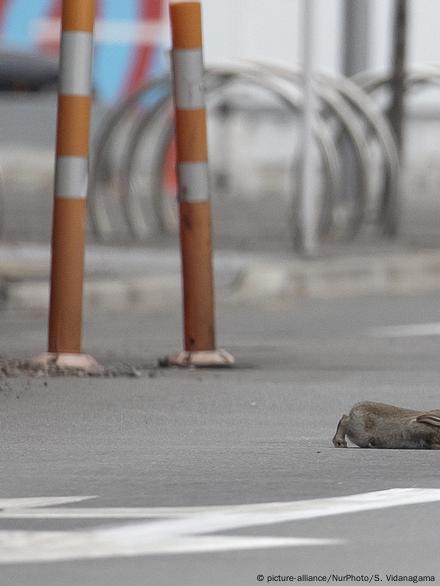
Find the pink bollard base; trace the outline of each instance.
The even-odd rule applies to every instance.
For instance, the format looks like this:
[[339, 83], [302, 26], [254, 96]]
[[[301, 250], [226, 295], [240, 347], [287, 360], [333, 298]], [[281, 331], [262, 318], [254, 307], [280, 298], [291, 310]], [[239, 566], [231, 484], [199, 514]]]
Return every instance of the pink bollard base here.
[[235, 365], [235, 358], [228, 352], [222, 349], [207, 351], [197, 351], [193, 352], [187, 351], [182, 351], [165, 358], [160, 364], [168, 366], [191, 367], [229, 367]]
[[87, 354], [55, 353], [46, 352], [32, 359], [32, 363], [47, 368], [51, 367], [66, 368], [81, 370], [87, 373], [96, 374], [100, 373], [103, 369], [93, 357]]

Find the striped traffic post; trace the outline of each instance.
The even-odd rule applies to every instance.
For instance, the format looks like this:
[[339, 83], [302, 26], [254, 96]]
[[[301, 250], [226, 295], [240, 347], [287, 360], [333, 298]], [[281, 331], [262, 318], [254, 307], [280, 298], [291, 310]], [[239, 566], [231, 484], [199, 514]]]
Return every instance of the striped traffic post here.
[[184, 330], [184, 351], [168, 358], [168, 363], [181, 366], [203, 366], [232, 365], [235, 359], [227, 352], [216, 348], [214, 314], [214, 286], [212, 256], [211, 212], [209, 182], [206, 110], [205, 103], [201, 11], [200, 2], [176, 2], [170, 4], [170, 12], [173, 46], [172, 55], [174, 100], [175, 104], [177, 167], [180, 223], [180, 238], [183, 286]]
[[63, 0], [58, 106], [54, 201], [52, 235], [51, 285], [49, 319], [48, 353], [39, 356], [35, 362], [79, 368], [90, 371], [100, 368], [91, 356], [81, 354], [82, 310], [87, 187], [92, 84], [93, 33], [95, 16], [95, 0]]

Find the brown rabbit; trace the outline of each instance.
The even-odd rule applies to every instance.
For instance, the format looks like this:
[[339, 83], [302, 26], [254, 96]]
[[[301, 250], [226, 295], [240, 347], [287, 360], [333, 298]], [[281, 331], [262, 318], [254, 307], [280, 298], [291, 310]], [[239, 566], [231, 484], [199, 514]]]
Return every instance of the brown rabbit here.
[[339, 421], [333, 441], [334, 446], [340, 448], [347, 448], [346, 435], [356, 445], [363, 448], [401, 449], [440, 449], [440, 410], [422, 411], [404, 409], [387, 404], [372, 402], [360, 402], [353, 406], [349, 415], [343, 415]]

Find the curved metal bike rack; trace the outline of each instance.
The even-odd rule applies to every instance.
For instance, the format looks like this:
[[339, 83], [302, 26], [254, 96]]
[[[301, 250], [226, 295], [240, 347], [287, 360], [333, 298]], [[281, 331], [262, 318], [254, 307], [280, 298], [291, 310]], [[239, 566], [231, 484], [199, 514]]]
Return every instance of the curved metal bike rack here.
[[[348, 140], [355, 157], [357, 180], [356, 197], [353, 198], [353, 209], [348, 211], [347, 225], [345, 229], [348, 238], [355, 237], [361, 227], [365, 214], [365, 208], [370, 198], [371, 190], [368, 171], [369, 163], [367, 159], [367, 143], [361, 125], [346, 102], [341, 99], [336, 89], [317, 76], [316, 81], [316, 94], [329, 114], [337, 119], [343, 133]], [[303, 80], [302, 71], [298, 69], [294, 70], [276, 65], [258, 64], [258, 67], [269, 71], [273, 74], [295, 84], [301, 89]], [[337, 210], [335, 210], [333, 225], [337, 220]], [[339, 143], [339, 136], [334, 141]]]
[[[329, 235], [347, 238], [354, 238], [366, 223], [372, 223], [383, 230], [387, 209], [391, 204], [399, 187], [399, 160], [393, 138], [385, 117], [368, 94], [387, 82], [370, 74], [364, 77], [365, 91], [352, 81], [343, 77], [320, 72], [316, 76], [316, 90], [321, 106], [314, 133], [324, 172], [320, 197], [321, 205], [319, 231], [321, 239]], [[165, 232], [174, 230], [177, 222], [175, 203], [164, 197], [164, 166], [173, 136], [173, 127], [169, 77], [165, 76], [140, 88], [107, 117], [95, 143], [95, 153], [91, 170], [89, 202], [93, 228], [100, 238], [107, 241], [116, 236], [109, 204], [116, 205], [128, 236], [135, 241], [146, 240], [155, 230]], [[300, 115], [302, 108], [302, 73], [300, 69], [290, 69], [269, 63], [251, 63], [241, 66], [208, 68], [206, 75], [206, 92], [210, 104], [227, 99], [227, 93], [236, 83], [263, 89], [294, 117]], [[347, 141], [353, 154], [356, 184], [349, 202], [341, 200], [341, 164], [338, 147], [343, 140]], [[379, 149], [383, 175], [380, 189], [373, 189], [370, 179], [372, 162], [370, 154], [373, 145]], [[149, 180], [140, 191], [136, 179], [136, 165], [146, 140], [151, 147], [149, 159], [142, 162], [144, 177], [148, 174]], [[291, 168], [292, 185], [291, 192], [293, 216], [290, 220], [293, 236], [299, 228], [295, 222], [296, 200], [294, 185], [295, 165], [293, 161]], [[146, 210], [142, 199], [149, 203]], [[344, 214], [338, 213], [342, 207]], [[341, 224], [342, 215], [346, 218]]]
[[[288, 92], [269, 79], [264, 79], [253, 70], [244, 71], [227, 68], [216, 68], [208, 71], [206, 80], [208, 98], [219, 90], [238, 82], [262, 87], [278, 99], [283, 106], [294, 115], [298, 115], [301, 111], [300, 101]], [[324, 188], [321, 194], [323, 201], [321, 211], [321, 235], [325, 235], [328, 224], [328, 218], [331, 214], [332, 203], [336, 196], [339, 186], [338, 180], [339, 168], [334, 145], [326, 128], [320, 128], [316, 124], [315, 135], [325, 170], [325, 177]], [[133, 203], [135, 199], [130, 178], [133, 173], [133, 163], [136, 159], [136, 153], [143, 136], [141, 130], [132, 137], [132, 141], [126, 152], [125, 163], [122, 167], [122, 182], [126, 196], [126, 201]], [[164, 163], [172, 137], [172, 120], [168, 117], [165, 122], [161, 137], [156, 144], [156, 151], [157, 155], [154, 160], [154, 166], [158, 169], [164, 169]], [[152, 175], [151, 191], [158, 223], [164, 230], [168, 223], [163, 216], [163, 210], [162, 177], [157, 173]], [[134, 204], [127, 216], [133, 235], [136, 239], [142, 239], [148, 235], [148, 228], [140, 218], [138, 205]], [[144, 124], [140, 124], [138, 129], [147, 128], [151, 121], [147, 116]], [[160, 105], [165, 108], [166, 104]]]
[[[169, 92], [169, 77], [150, 82], [141, 87], [129, 97], [106, 117], [94, 142], [93, 155], [91, 160], [89, 182], [88, 203], [92, 227], [96, 235], [103, 241], [110, 241], [114, 236], [114, 230], [107, 203], [110, 184], [115, 171], [112, 167], [110, 160], [110, 147], [119, 140], [120, 130], [134, 111], [139, 108], [139, 101], [157, 93]], [[147, 111], [155, 112], [155, 103], [153, 99], [150, 107], [146, 107]], [[100, 183], [105, 184], [105, 192], [101, 188]]]

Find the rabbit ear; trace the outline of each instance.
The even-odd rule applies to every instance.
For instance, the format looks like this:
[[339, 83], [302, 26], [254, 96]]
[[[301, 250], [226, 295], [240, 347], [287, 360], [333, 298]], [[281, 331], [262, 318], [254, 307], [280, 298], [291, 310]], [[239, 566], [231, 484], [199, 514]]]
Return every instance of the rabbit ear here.
[[434, 410], [436, 411], [432, 411], [424, 413], [416, 418], [416, 421], [419, 422], [429, 424], [435, 426], [440, 427], [440, 410]]

